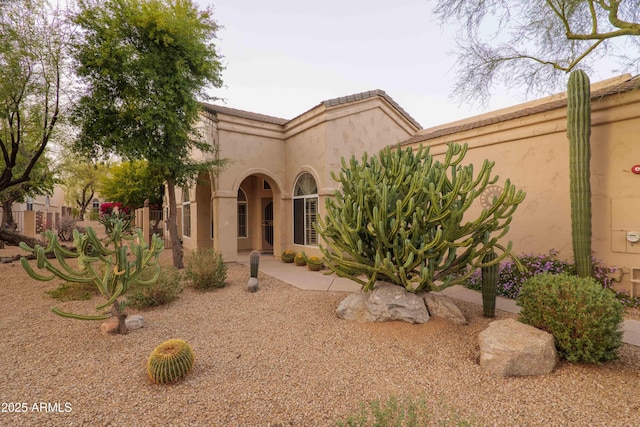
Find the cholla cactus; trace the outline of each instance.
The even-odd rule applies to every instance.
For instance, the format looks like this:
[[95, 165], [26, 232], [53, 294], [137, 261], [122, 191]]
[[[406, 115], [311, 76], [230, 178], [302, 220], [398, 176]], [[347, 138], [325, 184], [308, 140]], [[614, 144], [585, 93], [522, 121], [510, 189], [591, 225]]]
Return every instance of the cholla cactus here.
[[511, 242], [504, 246], [498, 241], [506, 235], [514, 211], [526, 196], [506, 179], [502, 192], [474, 217], [469, 214], [470, 207], [488, 186], [496, 183], [499, 177], [490, 175], [495, 163], [485, 160], [474, 177], [474, 165], [460, 165], [467, 151], [467, 145], [449, 144], [442, 163], [429, 155], [429, 148], [421, 146], [413, 152], [411, 148], [385, 149], [377, 156], [364, 155], [360, 163], [353, 156], [348, 163], [342, 158], [342, 169], [338, 175], [332, 173], [333, 178], [342, 185], [333, 198], [326, 198], [326, 217], [319, 220], [316, 229], [327, 245], [320, 245], [328, 267], [340, 276], [349, 278], [361, 284], [365, 291], [371, 290], [376, 280], [385, 280], [404, 287], [411, 292], [439, 289], [465, 280], [476, 269], [487, 265], [482, 262], [484, 256], [496, 247], [503, 252], [490, 264], [499, 264], [510, 252]]
[[[106, 320], [113, 316], [118, 316], [120, 333], [127, 333], [127, 328], [124, 320], [126, 316], [123, 312], [124, 302], [117, 299], [125, 294], [130, 284], [151, 284], [157, 280], [159, 273], [158, 257], [163, 249], [163, 242], [157, 235], [153, 235], [150, 246], [143, 240], [142, 231], [138, 229], [135, 236], [122, 235], [123, 223], [119, 219], [112, 222], [112, 232], [104, 243], [98, 239], [94, 230], [89, 226], [84, 234], [74, 229], [74, 241], [77, 252], [69, 251], [60, 245], [54, 233], [49, 230], [45, 234], [49, 244], [45, 248], [37, 244], [33, 249], [23, 243], [19, 244], [21, 248], [36, 255], [37, 269], [48, 271], [48, 276], [35, 271], [26, 258], [21, 258], [22, 266], [33, 280], [48, 281], [57, 277], [72, 283], [94, 283], [107, 301], [96, 308], [100, 315], [84, 315], [65, 312], [57, 308], [52, 308], [53, 312], [61, 316], [83, 320]], [[141, 272], [150, 268], [156, 271], [148, 280], [141, 279]], [[53, 253], [60, 267], [53, 264], [45, 257], [49, 253]], [[77, 258], [77, 266], [73, 267], [67, 262], [67, 258]], [[128, 250], [134, 255], [131, 261], [127, 258]], [[110, 313], [101, 313], [110, 306], [112, 307]], [[129, 246], [122, 243], [126, 240], [130, 241]]]

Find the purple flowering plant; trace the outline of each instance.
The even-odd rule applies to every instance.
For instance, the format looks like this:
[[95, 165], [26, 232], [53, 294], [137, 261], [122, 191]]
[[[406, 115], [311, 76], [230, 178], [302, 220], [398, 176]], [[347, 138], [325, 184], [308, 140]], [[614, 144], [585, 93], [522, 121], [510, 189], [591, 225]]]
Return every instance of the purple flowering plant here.
[[[548, 254], [524, 254], [517, 257], [527, 270], [520, 271], [514, 261], [509, 258], [501, 263], [499, 268], [498, 291], [498, 296], [514, 299], [518, 297], [521, 287], [526, 280], [536, 275], [544, 273], [558, 274], [563, 273], [576, 274], [575, 264], [557, 258], [557, 251], [552, 249]], [[616, 269], [602, 265], [603, 261], [593, 258], [593, 278], [606, 289], [612, 289], [613, 279], [608, 275]], [[631, 298], [626, 291], [617, 291], [617, 297], [625, 307], [640, 307], [640, 298]], [[481, 270], [477, 269], [468, 279], [466, 285], [469, 289], [481, 290]]]

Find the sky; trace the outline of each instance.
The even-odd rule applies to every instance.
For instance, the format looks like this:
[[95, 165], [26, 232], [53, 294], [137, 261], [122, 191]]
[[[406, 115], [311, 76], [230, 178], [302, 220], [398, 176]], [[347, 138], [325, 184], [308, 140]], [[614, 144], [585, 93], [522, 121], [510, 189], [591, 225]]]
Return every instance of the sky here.
[[[210, 91], [211, 95], [224, 99], [213, 102], [226, 106], [287, 119], [294, 118], [325, 100], [375, 89], [383, 90], [425, 128], [444, 124], [526, 101], [519, 91], [502, 89], [492, 98], [487, 106], [461, 104], [449, 99], [455, 78], [454, 29], [443, 28], [430, 14], [436, 2], [427, 0], [325, 0], [321, 2], [300, 0], [195, 0], [202, 7], [212, 6], [215, 20], [222, 26], [216, 43], [226, 68], [223, 72], [224, 87]], [[601, 78], [591, 78], [593, 82], [613, 76], [607, 74]]]

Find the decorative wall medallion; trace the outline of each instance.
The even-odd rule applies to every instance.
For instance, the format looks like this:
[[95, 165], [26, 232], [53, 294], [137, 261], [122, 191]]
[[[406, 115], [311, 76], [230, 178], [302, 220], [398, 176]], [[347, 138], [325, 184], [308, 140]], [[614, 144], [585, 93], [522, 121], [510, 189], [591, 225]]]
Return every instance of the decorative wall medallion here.
[[486, 209], [491, 208], [494, 202], [494, 198], [499, 198], [503, 191], [503, 187], [496, 185], [489, 185], [483, 192], [480, 197], [480, 201], [482, 206]]

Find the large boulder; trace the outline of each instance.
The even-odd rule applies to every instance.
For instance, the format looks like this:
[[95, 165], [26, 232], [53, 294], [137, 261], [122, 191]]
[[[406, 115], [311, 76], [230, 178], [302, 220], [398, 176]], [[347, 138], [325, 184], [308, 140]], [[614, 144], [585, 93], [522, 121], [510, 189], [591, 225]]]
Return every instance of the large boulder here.
[[383, 282], [376, 282], [372, 291], [367, 293], [361, 291], [350, 295], [341, 302], [337, 309], [337, 316], [343, 319], [365, 322], [378, 322], [396, 320], [412, 323], [426, 323], [430, 318], [424, 300], [418, 295], [408, 292], [401, 286]]
[[513, 319], [493, 321], [487, 328], [479, 334], [480, 360], [480, 366], [484, 369], [497, 375], [505, 377], [510, 376], [521, 376], [544, 375], [552, 372], [558, 361], [558, 357], [553, 336], [546, 332], [529, 325], [524, 324]]
[[429, 292], [423, 292], [418, 295], [423, 298], [426, 304], [430, 316], [437, 317], [443, 317], [455, 324], [460, 325], [466, 325], [468, 322], [460, 310], [455, 304], [452, 298], [444, 295], [440, 295]]

